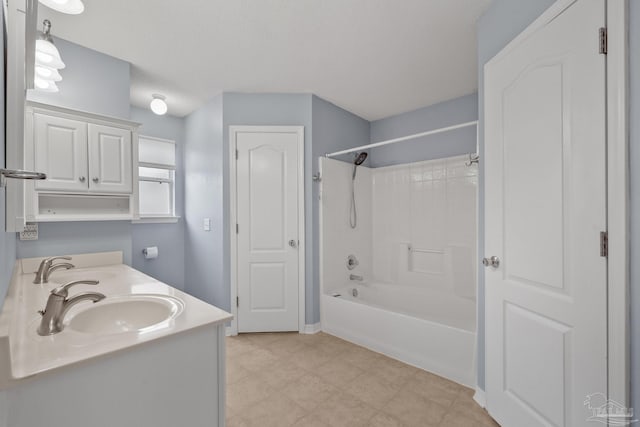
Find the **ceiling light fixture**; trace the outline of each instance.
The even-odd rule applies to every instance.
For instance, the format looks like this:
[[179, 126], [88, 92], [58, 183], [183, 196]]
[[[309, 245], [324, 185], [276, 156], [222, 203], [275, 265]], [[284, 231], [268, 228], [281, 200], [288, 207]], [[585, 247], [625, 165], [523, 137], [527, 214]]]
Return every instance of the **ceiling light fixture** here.
[[61, 58], [59, 51], [55, 46], [52, 38], [50, 34], [51, 24], [50, 20], [43, 20], [43, 32], [39, 34], [36, 41], [35, 64], [35, 68], [34, 85], [37, 90], [52, 92], [57, 92], [58, 88], [55, 82], [61, 81], [62, 78], [58, 70], [66, 67]]
[[168, 108], [167, 104], [165, 101], [166, 98], [164, 96], [157, 94], [153, 94], [152, 99], [150, 103], [150, 107], [153, 112], [158, 115], [163, 115], [167, 112]]
[[84, 11], [84, 3], [80, 0], [39, 0], [41, 4], [42, 4], [52, 9], [62, 13], [75, 15], [80, 14]]

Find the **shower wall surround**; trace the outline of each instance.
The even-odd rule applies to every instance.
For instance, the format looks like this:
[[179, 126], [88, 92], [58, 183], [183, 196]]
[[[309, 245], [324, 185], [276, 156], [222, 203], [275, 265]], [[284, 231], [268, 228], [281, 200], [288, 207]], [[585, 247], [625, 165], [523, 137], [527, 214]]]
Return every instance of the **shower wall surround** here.
[[[359, 167], [355, 182], [355, 192], [358, 211], [358, 225], [354, 230], [349, 227], [349, 211], [353, 163], [321, 158], [322, 176], [321, 188], [322, 220], [321, 300], [322, 326], [324, 331], [468, 386], [475, 386], [476, 302], [475, 298], [477, 166], [466, 166], [467, 155], [377, 168]], [[347, 258], [350, 253], [357, 256], [360, 264], [353, 270], [347, 270]], [[350, 274], [362, 276], [364, 280], [350, 280]]]
[[447, 292], [451, 292], [460, 297], [475, 299], [475, 290], [477, 214], [476, 198], [477, 186], [477, 165], [465, 166], [466, 155], [448, 158], [372, 169], [372, 196], [373, 276], [378, 280], [399, 285], [424, 286]]
[[[393, 286], [411, 286], [448, 294], [452, 297], [476, 301], [477, 242], [477, 165], [466, 166], [467, 155], [378, 168], [359, 167], [355, 182], [358, 227], [352, 230], [349, 225], [349, 210], [353, 164], [330, 159], [322, 159], [322, 195], [323, 213], [322, 268], [324, 292], [328, 294], [350, 282], [349, 277], [351, 273], [364, 276], [365, 282], [387, 283]], [[346, 270], [346, 260], [351, 253], [359, 259], [359, 266], [353, 271]]]
[[[322, 184], [321, 203], [332, 208], [323, 210], [322, 225], [323, 232], [322, 243], [322, 279], [325, 285], [324, 292], [330, 293], [348, 283], [350, 274], [361, 275], [367, 280], [371, 280], [372, 267], [372, 251], [373, 245], [372, 232], [372, 182], [371, 169], [359, 165], [354, 183], [358, 223], [355, 229], [351, 228], [349, 222], [353, 164], [321, 157], [322, 177]], [[346, 268], [348, 255], [356, 255], [359, 265], [351, 271]]]

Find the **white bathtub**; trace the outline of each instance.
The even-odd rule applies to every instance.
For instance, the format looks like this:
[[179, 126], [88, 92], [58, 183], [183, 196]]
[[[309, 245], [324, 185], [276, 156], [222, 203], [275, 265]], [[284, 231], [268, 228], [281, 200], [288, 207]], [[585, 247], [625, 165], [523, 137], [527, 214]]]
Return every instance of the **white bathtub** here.
[[[332, 290], [330, 294], [323, 294], [321, 305], [322, 330], [329, 333], [470, 387], [475, 387], [475, 301], [435, 290], [380, 283], [352, 283]], [[354, 298], [354, 288], [357, 294]]]

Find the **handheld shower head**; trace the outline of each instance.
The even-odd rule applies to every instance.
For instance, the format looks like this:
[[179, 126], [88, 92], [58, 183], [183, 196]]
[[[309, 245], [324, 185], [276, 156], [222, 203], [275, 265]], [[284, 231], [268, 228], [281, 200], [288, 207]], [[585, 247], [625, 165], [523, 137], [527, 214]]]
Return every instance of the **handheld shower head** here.
[[357, 166], [361, 165], [366, 159], [368, 155], [368, 153], [366, 152], [360, 152], [362, 153], [357, 153], [357, 154], [354, 160], [354, 165]]
[[357, 167], [361, 165], [366, 159], [369, 153], [365, 152], [361, 152], [359, 153], [355, 153], [355, 157], [353, 163], [353, 170], [351, 188], [351, 194], [350, 215], [349, 220], [351, 228], [355, 229], [357, 225], [357, 215], [355, 195], [355, 182]]
[[356, 153], [356, 156], [353, 163], [354, 164], [353, 169], [352, 179], [355, 180], [357, 166], [360, 166], [366, 159], [369, 153], [365, 152], [359, 152], [361, 153]]

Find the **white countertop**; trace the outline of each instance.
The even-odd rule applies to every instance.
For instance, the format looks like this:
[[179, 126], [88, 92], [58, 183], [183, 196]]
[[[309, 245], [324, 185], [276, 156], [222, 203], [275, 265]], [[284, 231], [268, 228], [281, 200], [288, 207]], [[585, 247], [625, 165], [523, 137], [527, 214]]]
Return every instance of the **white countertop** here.
[[[102, 254], [76, 255], [71, 262], [78, 267], [68, 271], [58, 270], [52, 273], [48, 284], [36, 285], [32, 283], [35, 276], [33, 267], [39, 265], [39, 259], [18, 260], [16, 264], [16, 269], [0, 318], [0, 358], [6, 361], [7, 351], [10, 356], [10, 378], [0, 379], [0, 384], [23, 378], [132, 347], [150, 341], [206, 325], [213, 325], [229, 322], [232, 318], [231, 314], [152, 278], [122, 263], [120, 252]], [[98, 335], [79, 332], [67, 327], [60, 333], [49, 336], [39, 336], [36, 331], [41, 318], [37, 311], [44, 309], [51, 290], [61, 285], [64, 280], [95, 279], [101, 281], [97, 286], [77, 285], [70, 290], [70, 297], [82, 292], [99, 292], [107, 296], [103, 301], [126, 295], [158, 295], [172, 297], [182, 302], [184, 309], [174, 318], [142, 331]], [[92, 306], [92, 302], [82, 302], [71, 308], [65, 317], [65, 325], [76, 314]], [[0, 377], [3, 370], [0, 365]]]

